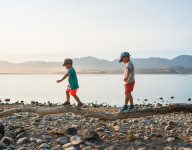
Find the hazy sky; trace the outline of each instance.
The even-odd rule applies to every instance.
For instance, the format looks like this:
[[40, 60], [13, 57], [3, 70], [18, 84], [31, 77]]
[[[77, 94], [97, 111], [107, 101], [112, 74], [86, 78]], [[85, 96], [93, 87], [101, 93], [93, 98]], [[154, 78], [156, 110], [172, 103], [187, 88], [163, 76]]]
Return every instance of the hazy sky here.
[[192, 0], [0, 0], [0, 60], [6, 60], [14, 62], [22, 62], [28, 60], [62, 61], [65, 57], [73, 57], [94, 56], [99, 58], [112, 60], [118, 57], [122, 51], [129, 51], [134, 58], [145, 57], [159, 57], [172, 58], [179, 55], [184, 54], [192, 55]]

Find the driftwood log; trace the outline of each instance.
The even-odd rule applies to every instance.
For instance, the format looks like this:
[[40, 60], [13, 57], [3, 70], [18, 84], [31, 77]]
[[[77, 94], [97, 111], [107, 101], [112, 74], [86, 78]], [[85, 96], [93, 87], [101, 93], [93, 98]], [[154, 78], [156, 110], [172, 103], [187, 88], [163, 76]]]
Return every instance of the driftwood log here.
[[70, 112], [75, 114], [80, 115], [84, 118], [85, 117], [89, 117], [98, 118], [102, 120], [113, 120], [131, 118], [136, 118], [149, 116], [154, 115], [166, 114], [171, 113], [178, 112], [182, 112], [186, 113], [187, 112], [192, 113], [192, 104], [178, 103], [174, 103], [176, 104], [170, 104], [166, 106], [157, 107], [147, 108], [138, 109], [130, 110], [122, 112], [112, 113], [96, 111], [91, 111], [88, 109], [83, 109], [70, 106], [59, 107], [53, 108], [41, 108], [29, 106], [26, 106], [18, 108], [9, 109], [2, 112], [0, 112], [0, 118], [10, 114], [24, 112], [38, 113], [41, 117], [45, 115], [51, 114], [68, 113]]

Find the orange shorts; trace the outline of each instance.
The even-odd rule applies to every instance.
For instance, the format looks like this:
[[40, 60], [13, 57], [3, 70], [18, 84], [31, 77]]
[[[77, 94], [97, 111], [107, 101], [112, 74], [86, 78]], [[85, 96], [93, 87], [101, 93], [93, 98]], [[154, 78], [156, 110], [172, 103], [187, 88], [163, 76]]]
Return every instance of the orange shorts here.
[[132, 82], [128, 84], [123, 85], [125, 86], [125, 91], [133, 91], [135, 83], [135, 81]]
[[77, 93], [77, 89], [69, 89], [67, 86], [67, 91], [70, 92], [70, 95], [76, 95]]

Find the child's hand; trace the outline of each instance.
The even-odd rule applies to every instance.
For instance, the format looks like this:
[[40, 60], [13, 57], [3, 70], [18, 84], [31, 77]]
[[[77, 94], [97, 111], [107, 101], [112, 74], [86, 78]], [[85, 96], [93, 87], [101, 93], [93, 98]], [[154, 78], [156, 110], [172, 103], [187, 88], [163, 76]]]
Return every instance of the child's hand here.
[[59, 83], [62, 81], [60, 80], [55, 81], [58, 83]]
[[128, 79], [128, 77], [125, 77], [124, 80], [126, 83]]

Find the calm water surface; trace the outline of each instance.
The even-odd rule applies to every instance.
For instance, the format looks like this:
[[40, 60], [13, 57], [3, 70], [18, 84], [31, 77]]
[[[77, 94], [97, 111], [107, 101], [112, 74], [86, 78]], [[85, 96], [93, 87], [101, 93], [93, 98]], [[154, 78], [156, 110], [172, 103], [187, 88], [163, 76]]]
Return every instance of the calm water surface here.
[[[26, 103], [30, 103], [33, 100], [41, 102], [45, 102], [50, 101], [56, 103], [63, 103], [65, 100], [65, 93], [66, 87], [68, 83], [67, 80], [60, 83], [61, 84], [56, 83], [56, 80], [62, 78], [62, 75], [0, 75], [0, 97], [3, 101], [6, 98], [10, 98], [12, 102], [24, 100]], [[162, 103], [174, 102], [188, 102], [187, 100], [190, 96], [192, 99], [192, 75], [136, 75], [136, 82], [134, 92], [133, 91], [134, 102], [140, 104], [144, 99], [148, 99], [149, 104], [154, 102], [154, 101]], [[78, 77], [80, 88], [77, 94], [83, 102], [87, 103], [90, 102], [107, 103], [111, 105], [115, 105], [120, 106], [124, 103], [124, 88], [123, 75], [92, 75], [94, 74], [88, 75], [79, 74]], [[164, 102], [163, 102], [158, 98], [163, 97]], [[72, 97], [71, 100], [73, 104], [75, 101]], [[173, 99], [169, 98], [172, 96], [176, 97]]]

